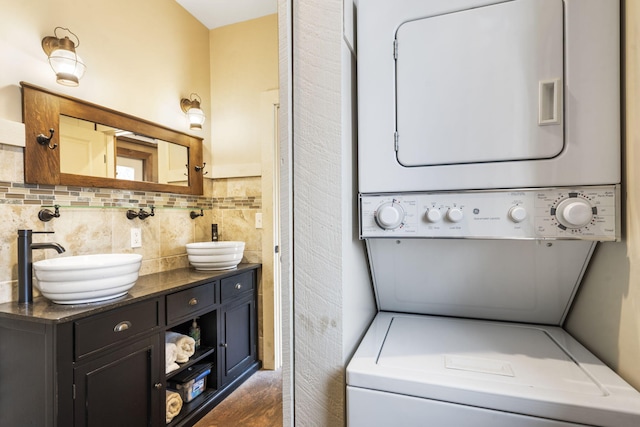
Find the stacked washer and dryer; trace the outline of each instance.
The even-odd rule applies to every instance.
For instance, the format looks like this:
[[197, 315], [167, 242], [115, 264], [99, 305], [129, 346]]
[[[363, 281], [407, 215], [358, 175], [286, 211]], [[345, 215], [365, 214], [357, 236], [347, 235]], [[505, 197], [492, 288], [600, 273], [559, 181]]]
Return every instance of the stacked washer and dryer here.
[[640, 394], [561, 328], [597, 241], [620, 241], [621, 160], [620, 97], [620, 6], [618, 0], [360, 0], [358, 6], [358, 98], [360, 238], [365, 239], [379, 311], [347, 367], [347, 417], [349, 426], [533, 427], [537, 426], [640, 426]]

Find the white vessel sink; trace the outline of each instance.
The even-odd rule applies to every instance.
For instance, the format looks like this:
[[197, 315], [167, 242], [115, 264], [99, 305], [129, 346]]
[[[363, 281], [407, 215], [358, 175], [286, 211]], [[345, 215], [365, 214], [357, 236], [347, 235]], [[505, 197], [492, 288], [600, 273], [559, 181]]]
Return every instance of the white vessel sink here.
[[205, 271], [212, 270], [222, 270], [235, 268], [242, 260], [245, 244], [245, 242], [239, 241], [221, 241], [217, 242], [202, 242], [185, 244], [190, 264], [197, 270], [201, 270]]
[[88, 255], [55, 258], [38, 261], [33, 263], [34, 275], [34, 285], [45, 297], [58, 304], [76, 304], [103, 301], [125, 295], [137, 280], [142, 259], [142, 254], [94, 254]]

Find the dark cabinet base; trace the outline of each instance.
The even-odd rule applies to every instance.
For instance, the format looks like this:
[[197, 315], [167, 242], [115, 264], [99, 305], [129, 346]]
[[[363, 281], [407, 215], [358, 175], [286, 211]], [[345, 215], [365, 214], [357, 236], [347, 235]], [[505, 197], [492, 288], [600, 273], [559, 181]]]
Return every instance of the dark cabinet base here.
[[[121, 426], [126, 427], [189, 427], [197, 422], [261, 367], [257, 354], [257, 328], [256, 295], [259, 265], [252, 264], [230, 271], [202, 274], [186, 269], [152, 275], [139, 278], [141, 295], [132, 295], [112, 303], [80, 306], [58, 306], [38, 297], [28, 311], [14, 303], [0, 304], [0, 426], [75, 427]], [[200, 365], [211, 371], [206, 376], [206, 387], [201, 394], [182, 406], [181, 412], [166, 425], [166, 391], [182, 371], [195, 370]], [[171, 331], [187, 335], [191, 322], [197, 318], [201, 329], [201, 347], [176, 371], [165, 374], [165, 333]], [[165, 280], [176, 284], [173, 288], [162, 285]], [[184, 278], [182, 283], [176, 283], [176, 275]], [[160, 284], [158, 291], [153, 288], [156, 283]]]

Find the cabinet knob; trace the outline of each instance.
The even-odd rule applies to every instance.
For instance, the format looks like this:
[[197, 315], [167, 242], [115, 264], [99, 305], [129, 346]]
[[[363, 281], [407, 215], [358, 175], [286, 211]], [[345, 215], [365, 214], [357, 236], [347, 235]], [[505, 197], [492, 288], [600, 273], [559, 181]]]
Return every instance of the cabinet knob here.
[[121, 332], [127, 330], [132, 326], [131, 322], [127, 321], [122, 321], [114, 326], [113, 330], [115, 331], [113, 332]]
[[162, 389], [162, 383], [156, 383], [155, 385], [154, 383], [154, 388], [159, 390]]
[[221, 343], [220, 346], [226, 348], [228, 347], [228, 344], [226, 343]]
[[190, 306], [194, 306], [198, 304], [198, 300], [195, 298], [191, 298], [188, 303]]
[[243, 286], [239, 283], [236, 283], [235, 285], [235, 289], [240, 290], [242, 287]]

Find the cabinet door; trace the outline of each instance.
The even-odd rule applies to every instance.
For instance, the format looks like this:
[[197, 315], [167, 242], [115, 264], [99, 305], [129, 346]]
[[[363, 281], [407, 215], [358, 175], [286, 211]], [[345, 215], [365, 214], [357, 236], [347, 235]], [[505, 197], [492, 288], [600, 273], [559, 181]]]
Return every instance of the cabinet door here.
[[79, 365], [74, 371], [75, 387], [74, 417], [76, 426], [97, 427], [135, 427], [160, 425], [160, 413], [165, 392], [160, 379], [159, 340], [157, 335], [140, 340], [117, 351], [106, 354], [95, 359]]
[[256, 330], [255, 307], [254, 299], [252, 294], [251, 298], [240, 301], [234, 305], [223, 308], [221, 315], [221, 335], [222, 341], [220, 347], [221, 381], [222, 385], [226, 384], [242, 373], [252, 362], [256, 360]]

